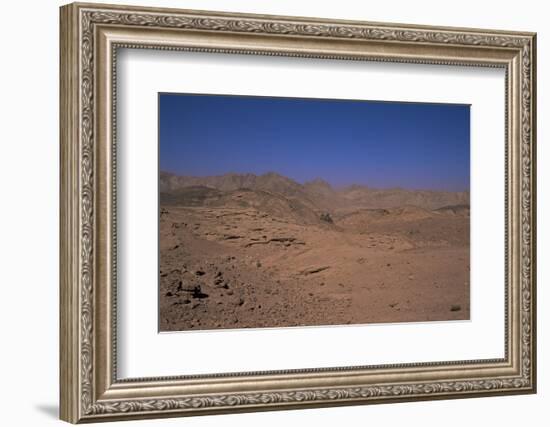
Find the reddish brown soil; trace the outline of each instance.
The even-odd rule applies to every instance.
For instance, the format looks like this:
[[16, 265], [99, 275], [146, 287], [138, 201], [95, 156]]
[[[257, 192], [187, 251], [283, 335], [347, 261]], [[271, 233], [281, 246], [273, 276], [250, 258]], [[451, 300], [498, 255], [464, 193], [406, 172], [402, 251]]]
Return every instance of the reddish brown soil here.
[[349, 213], [334, 216], [333, 221], [301, 221], [295, 216], [285, 215], [282, 206], [272, 213], [263, 205], [226, 203], [209, 206], [199, 203], [194, 206], [180, 206], [175, 202], [161, 206], [160, 229], [160, 331], [169, 331], [226, 328], [245, 328], [425, 321], [468, 319], [470, 315], [469, 288], [469, 207], [433, 210], [410, 207], [383, 209], [358, 209]]

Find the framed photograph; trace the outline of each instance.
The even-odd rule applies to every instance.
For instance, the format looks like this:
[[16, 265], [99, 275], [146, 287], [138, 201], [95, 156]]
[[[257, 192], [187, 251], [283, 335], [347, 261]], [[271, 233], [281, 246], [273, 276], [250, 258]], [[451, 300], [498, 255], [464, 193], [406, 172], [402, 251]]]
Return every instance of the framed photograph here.
[[71, 423], [527, 393], [536, 392], [536, 331], [535, 34], [531, 33], [87, 4], [73, 4], [61, 7], [61, 215], [60, 352], [61, 418]]

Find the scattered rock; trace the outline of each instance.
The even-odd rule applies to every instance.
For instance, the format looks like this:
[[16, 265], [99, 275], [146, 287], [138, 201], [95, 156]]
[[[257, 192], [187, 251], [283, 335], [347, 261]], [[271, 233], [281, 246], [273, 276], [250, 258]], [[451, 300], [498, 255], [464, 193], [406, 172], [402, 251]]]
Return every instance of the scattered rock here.
[[333, 220], [330, 215], [329, 213], [325, 212], [320, 214], [320, 220], [321, 220], [328, 223], [333, 224]]
[[322, 266], [320, 267], [309, 267], [301, 271], [301, 274], [306, 275], [314, 274], [328, 269], [331, 267], [329, 266]]
[[461, 306], [459, 305], [452, 305], [450, 309], [451, 313], [452, 312], [460, 311], [461, 310]]
[[227, 235], [223, 237], [223, 240], [230, 240], [241, 239], [242, 237], [243, 236], [235, 235]]
[[172, 297], [174, 294], [172, 292], [168, 291], [165, 295], [168, 297]]
[[194, 273], [198, 276], [202, 276], [205, 275], [205, 272], [201, 270], [198, 270]]
[[288, 242], [292, 242], [296, 241], [296, 238], [292, 237], [276, 237], [269, 240], [272, 242], [279, 242], [283, 243]]
[[196, 299], [201, 299], [206, 298], [209, 296], [201, 290], [201, 286], [199, 285], [197, 285], [193, 288], [192, 293], [192, 297]]

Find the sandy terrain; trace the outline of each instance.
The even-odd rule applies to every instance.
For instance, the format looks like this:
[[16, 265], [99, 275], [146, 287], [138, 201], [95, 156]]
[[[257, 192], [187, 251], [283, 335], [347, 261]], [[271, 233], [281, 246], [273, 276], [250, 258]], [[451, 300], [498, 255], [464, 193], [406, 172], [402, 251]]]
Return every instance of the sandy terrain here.
[[200, 329], [374, 323], [469, 319], [469, 207], [464, 205], [430, 209], [412, 206], [379, 209], [344, 206], [328, 212], [315, 211], [317, 204], [301, 195], [288, 196], [281, 192], [245, 189], [224, 191], [195, 185], [161, 195], [160, 226], [160, 330], [165, 331]]

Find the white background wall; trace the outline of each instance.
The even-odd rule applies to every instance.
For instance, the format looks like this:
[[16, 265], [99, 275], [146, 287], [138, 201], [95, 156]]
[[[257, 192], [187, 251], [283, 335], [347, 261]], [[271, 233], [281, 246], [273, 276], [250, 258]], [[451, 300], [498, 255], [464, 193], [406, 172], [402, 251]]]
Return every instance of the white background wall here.
[[[33, 426], [59, 425], [57, 418], [58, 386], [58, 139], [58, 6], [63, 3], [55, 0], [32, 1], [6, 2], [2, 5], [0, 87], [0, 183], [2, 206], [0, 213], [0, 327], [1, 334], [0, 377], [1, 424]], [[502, 397], [259, 413], [151, 421], [128, 422], [123, 425], [176, 425], [201, 426], [238, 425], [242, 426], [273, 425], [397, 425], [402, 422], [415, 426], [478, 426], [547, 425], [550, 390], [549, 362], [550, 340], [548, 333], [550, 295], [546, 286], [550, 270], [545, 260], [550, 254], [549, 226], [550, 194], [547, 190], [550, 173], [544, 171], [545, 164], [550, 164], [550, 151], [545, 143], [549, 130], [544, 120], [550, 113], [550, 94], [545, 76], [550, 75], [550, 35], [544, 3], [533, 0], [514, 1], [406, 1], [360, 2], [355, 0], [317, 1], [279, 0], [275, 1], [217, 0], [146, 1], [132, 0], [133, 4], [188, 8], [364, 20], [534, 31], [538, 32], [538, 115], [539, 261], [538, 282], [539, 318], [539, 395]]]

